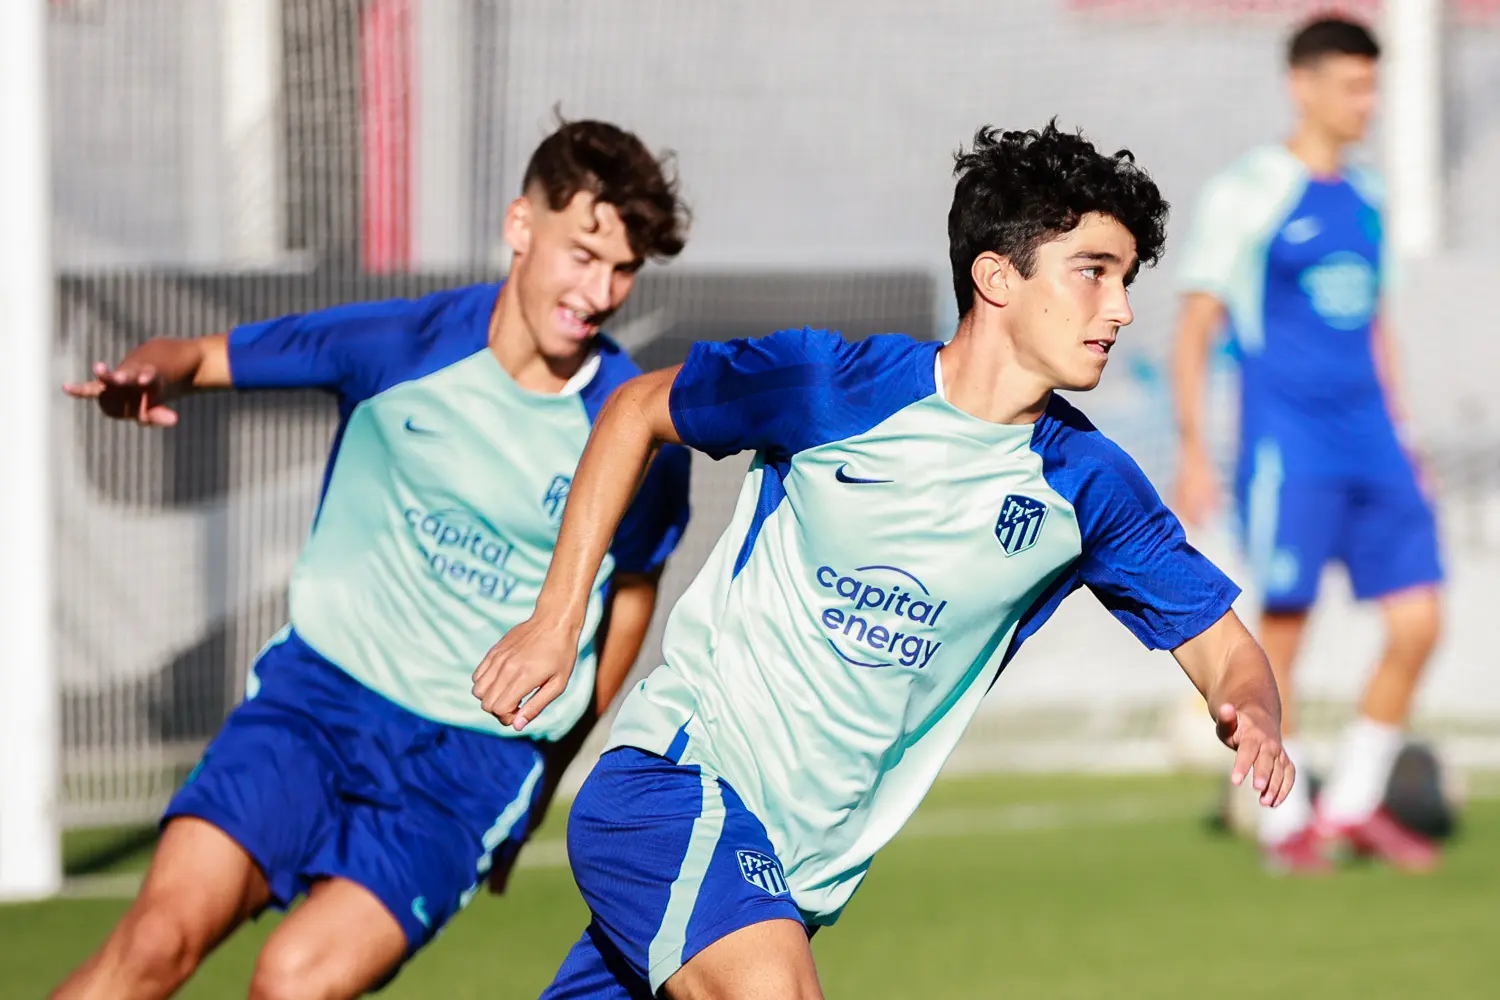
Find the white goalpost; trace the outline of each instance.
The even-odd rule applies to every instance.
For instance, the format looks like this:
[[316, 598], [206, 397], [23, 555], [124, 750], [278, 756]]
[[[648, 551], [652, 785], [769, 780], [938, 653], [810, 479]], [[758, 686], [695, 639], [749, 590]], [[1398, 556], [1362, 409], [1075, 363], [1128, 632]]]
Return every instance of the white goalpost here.
[[51, 212], [45, 74], [47, 6], [39, 0], [0, 3], [0, 131], [7, 148], [0, 160], [0, 217], [5, 220], [6, 238], [0, 241], [0, 337], [13, 375], [0, 398], [0, 427], [4, 427], [4, 487], [0, 497], [0, 693], [0, 901], [47, 897], [59, 891], [62, 876], [58, 816], [60, 730], [52, 632], [53, 509], [50, 485], [52, 470], [48, 414], [51, 409], [54, 276], [50, 251]]

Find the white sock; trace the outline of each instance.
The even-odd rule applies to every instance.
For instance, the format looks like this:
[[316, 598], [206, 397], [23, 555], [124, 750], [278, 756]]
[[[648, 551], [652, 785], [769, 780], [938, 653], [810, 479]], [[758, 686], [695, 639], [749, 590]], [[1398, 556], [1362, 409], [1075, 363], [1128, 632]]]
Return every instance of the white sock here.
[[[1310, 825], [1313, 819], [1312, 802], [1307, 783], [1301, 772], [1306, 760], [1304, 749], [1296, 738], [1288, 738], [1283, 741], [1284, 749], [1300, 772], [1288, 797], [1277, 807], [1269, 808], [1257, 805], [1259, 812], [1259, 840], [1262, 845], [1274, 845], [1292, 837]], [[1248, 794], [1258, 795], [1252, 785]], [[1247, 780], [1241, 791], [1251, 783]]]
[[1403, 743], [1403, 728], [1361, 717], [1349, 725], [1342, 738], [1334, 767], [1320, 802], [1320, 813], [1330, 822], [1342, 824], [1356, 823], [1367, 819], [1383, 802], [1395, 762]]

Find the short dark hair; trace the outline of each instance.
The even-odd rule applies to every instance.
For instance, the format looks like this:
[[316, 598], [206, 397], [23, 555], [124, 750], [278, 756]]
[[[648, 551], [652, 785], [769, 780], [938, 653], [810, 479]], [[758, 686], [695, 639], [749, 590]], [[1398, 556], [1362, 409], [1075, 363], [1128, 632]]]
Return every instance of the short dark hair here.
[[1073, 230], [1087, 213], [1099, 213], [1116, 219], [1134, 236], [1139, 260], [1145, 267], [1154, 264], [1163, 252], [1168, 204], [1151, 178], [1136, 164], [1129, 149], [1104, 156], [1080, 133], [1060, 132], [1054, 119], [1041, 131], [1003, 131], [988, 125], [976, 131], [971, 149], [957, 152], [955, 172], [958, 178], [948, 222], [952, 274], [960, 317], [972, 308], [975, 293], [971, 273], [974, 259], [988, 250], [1006, 257], [1025, 278], [1032, 276], [1038, 247]]
[[543, 192], [552, 211], [563, 210], [579, 192], [591, 193], [598, 201], [614, 206], [625, 225], [630, 249], [641, 259], [669, 259], [679, 254], [685, 245], [689, 214], [679, 197], [672, 152], [654, 156], [636, 135], [610, 123], [594, 120], [564, 121], [559, 115], [559, 127], [538, 146], [527, 165], [522, 184], [523, 195], [536, 187]]
[[1358, 22], [1338, 17], [1324, 17], [1306, 24], [1293, 35], [1288, 45], [1287, 55], [1288, 65], [1293, 68], [1306, 67], [1330, 55], [1344, 55], [1364, 57], [1374, 60], [1379, 58], [1380, 48], [1369, 29]]

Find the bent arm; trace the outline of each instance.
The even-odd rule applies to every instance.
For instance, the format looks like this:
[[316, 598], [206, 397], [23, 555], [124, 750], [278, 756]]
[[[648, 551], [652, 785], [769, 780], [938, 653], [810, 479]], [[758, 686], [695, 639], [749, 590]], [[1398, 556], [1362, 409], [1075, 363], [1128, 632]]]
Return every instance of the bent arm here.
[[574, 632], [581, 631], [596, 574], [654, 452], [659, 445], [682, 443], [669, 412], [670, 390], [679, 369], [675, 367], [639, 376], [621, 386], [602, 407], [572, 483], [558, 540], [537, 604], [536, 616], [564, 623]]

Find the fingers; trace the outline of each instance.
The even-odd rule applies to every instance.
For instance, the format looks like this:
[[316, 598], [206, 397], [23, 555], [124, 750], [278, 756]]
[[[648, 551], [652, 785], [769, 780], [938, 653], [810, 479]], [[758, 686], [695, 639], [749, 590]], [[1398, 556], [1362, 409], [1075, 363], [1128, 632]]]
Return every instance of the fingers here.
[[65, 393], [75, 398], [90, 399], [99, 397], [105, 390], [105, 385], [101, 382], [94, 381], [86, 383], [64, 383], [62, 388]]
[[1250, 741], [1244, 741], [1237, 749], [1231, 772], [1231, 784], [1236, 787], [1240, 786], [1251, 771], [1256, 758], [1256, 746]]
[[1287, 796], [1292, 795], [1292, 788], [1298, 780], [1298, 766], [1293, 762], [1292, 757], [1287, 756], [1287, 751], [1282, 750], [1281, 755], [1281, 761], [1277, 768], [1282, 780], [1277, 785], [1277, 794], [1271, 802], [1272, 808], [1277, 807], [1287, 801]]
[[1283, 755], [1278, 741], [1267, 739], [1256, 741], [1255, 758], [1252, 771], [1254, 788], [1261, 793], [1260, 800], [1262, 805], [1269, 805], [1275, 796], [1277, 785], [1273, 783], [1273, 777], [1279, 783], [1279, 763]]
[[146, 409], [145, 416], [142, 422], [150, 426], [161, 427], [172, 427], [177, 425], [179, 418], [177, 412], [165, 406], [155, 405]]
[[516, 713], [512, 726], [518, 732], [523, 731], [528, 723], [539, 715], [566, 687], [566, 680], [553, 676], [540, 686], [531, 697], [525, 700]]

